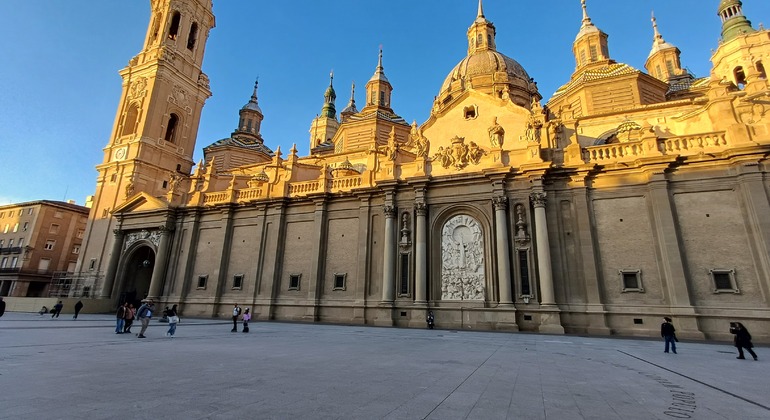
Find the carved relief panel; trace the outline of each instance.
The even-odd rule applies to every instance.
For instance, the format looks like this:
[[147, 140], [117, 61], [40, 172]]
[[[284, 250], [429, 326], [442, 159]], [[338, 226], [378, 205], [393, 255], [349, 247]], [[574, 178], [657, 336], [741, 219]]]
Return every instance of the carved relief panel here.
[[483, 235], [479, 222], [471, 216], [465, 215], [459, 215], [448, 220], [442, 229], [441, 246], [442, 269], [441, 274], [441, 300], [484, 300], [486, 283]]

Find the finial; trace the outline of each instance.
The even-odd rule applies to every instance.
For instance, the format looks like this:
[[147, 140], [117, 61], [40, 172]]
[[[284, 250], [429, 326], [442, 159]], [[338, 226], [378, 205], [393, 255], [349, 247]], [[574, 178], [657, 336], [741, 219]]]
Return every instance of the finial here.
[[482, 1], [483, 0], [479, 0], [478, 5], [478, 10], [477, 17], [481, 18], [485, 18], [484, 17]]
[[383, 54], [383, 49], [382, 44], [380, 44], [379, 49], [378, 68], [378, 70], [382, 70], [383, 68], [382, 62]]
[[257, 99], [258, 80], [258, 76], [257, 75], [255, 82], [252, 96], [252, 100], [256, 101]]
[[654, 35], [654, 40], [662, 39], [662, 37], [660, 33], [659, 32], [657, 22], [654, 13], [652, 10], [651, 19], [653, 25]]
[[295, 142], [292, 146], [292, 148], [290, 150], [290, 155], [292, 156], [296, 156], [298, 151], [296, 145], [296, 143]]
[[334, 85], [333, 84], [333, 80], [334, 76], [333, 68], [330, 72], [330, 86]]
[[355, 95], [355, 83], [353, 80], [351, 87], [351, 100], [353, 100]]
[[591, 24], [591, 20], [589, 16], [588, 17], [587, 9], [586, 0], [581, 0], [581, 3], [583, 15], [583, 19], [582, 21], [584, 26], [587, 25]]

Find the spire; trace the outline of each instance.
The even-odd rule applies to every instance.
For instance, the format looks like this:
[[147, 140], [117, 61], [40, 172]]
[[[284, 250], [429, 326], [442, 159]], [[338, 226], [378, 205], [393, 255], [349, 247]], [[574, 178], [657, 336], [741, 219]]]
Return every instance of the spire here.
[[388, 82], [388, 80], [384, 73], [384, 68], [382, 63], [383, 55], [383, 50], [381, 44], [379, 50], [378, 63], [375, 72], [370, 81], [378, 81], [376, 80]]
[[654, 13], [652, 10], [651, 19], [653, 25], [654, 35], [654, 41], [655, 43], [666, 42], [663, 39], [662, 35], [659, 33], [658, 28], [657, 22]]
[[582, 10], [583, 15], [582, 22], [582, 27], [591, 26], [593, 26], [592, 22], [588, 14], [586, 0], [581, 0]]
[[321, 112], [321, 117], [332, 118], [332, 119], [336, 118], [336, 110], [335, 106], [336, 94], [333, 87], [333, 76], [334, 78], [333, 69], [330, 73], [330, 83], [324, 94], [325, 102]]
[[654, 33], [652, 51], [651, 49], [650, 56], [651, 56], [657, 52], [666, 49], [675, 49], [676, 47], [666, 42], [663, 37], [660, 33], [658, 28], [657, 21], [653, 11], [651, 16], [651, 20], [653, 28]]
[[351, 96], [348, 105], [341, 111], [341, 115], [354, 114], [358, 113], [355, 102], [355, 82], [352, 82], [351, 91]]
[[483, 14], [483, 9], [482, 0], [479, 0], [478, 5], [477, 21], [479, 19], [485, 19], [484, 12]]
[[486, 19], [483, 9], [483, 4], [482, 0], [479, 0], [476, 18], [468, 30], [467, 34], [468, 38], [468, 55], [471, 55], [479, 51], [495, 51], [496, 48], [495, 41], [496, 30], [494, 24]]
[[248, 103], [242, 107], [242, 110], [250, 110], [259, 112], [261, 115], [262, 111], [258, 105], [257, 95], [258, 83], [258, 76], [254, 85], [254, 86], [252, 95]]

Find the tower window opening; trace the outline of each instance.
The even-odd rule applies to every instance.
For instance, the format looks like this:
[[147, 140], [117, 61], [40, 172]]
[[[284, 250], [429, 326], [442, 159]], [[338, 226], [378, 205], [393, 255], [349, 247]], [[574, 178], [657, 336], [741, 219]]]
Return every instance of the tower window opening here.
[[767, 78], [765, 69], [761, 61], [758, 61], [756, 64], [756, 70], [759, 74], [759, 78], [763, 80], [766, 80]]
[[661, 65], [656, 65], [656, 68], [657, 78], [662, 80], [664, 78], [663, 75], [662, 70], [660, 66]]
[[371, 97], [370, 102], [371, 104], [375, 104], [376, 102], [376, 91], [372, 91], [371, 93]]
[[669, 76], [673, 76], [675, 72], [674, 69], [674, 65], [672, 61], [671, 60], [667, 60], [666, 62], [666, 66], [667, 70]]
[[176, 40], [178, 34], [181, 18], [181, 13], [177, 11], [172, 15], [171, 23], [169, 29], [168, 38], [172, 40]]
[[252, 121], [250, 118], [247, 122], [247, 131], [250, 132], [252, 131]]
[[477, 45], [481, 46], [483, 43], [483, 36], [482, 34], [478, 34], [477, 39]]
[[194, 49], [197, 37], [198, 27], [197, 23], [192, 23], [188, 37], [187, 44], [187, 48], [192, 51]]
[[488, 34], [487, 37], [487, 44], [491, 46], [492, 44], [492, 38], [491, 34]]
[[242, 117], [239, 121], [238, 129], [239, 127], [239, 129], [243, 129], [244, 125], [244, 120]]
[[581, 50], [580, 55], [579, 62], [580, 60], [580, 65], [581, 65], [585, 64], [586, 60], [586, 54], [585, 50]]
[[160, 29], [161, 15], [159, 12], [158, 14], [156, 14], [153, 21], [153, 25], [152, 34], [150, 42], [154, 42], [157, 40], [159, 33]]
[[735, 82], [737, 86], [741, 89], [745, 86], [746, 82], [745, 72], [741, 66], [735, 68], [734, 72]]
[[380, 105], [384, 106], [388, 106], [387, 105], [385, 102], [385, 93], [386, 92], [382, 91], [380, 93]]
[[169, 118], [169, 119], [164, 138], [165, 141], [174, 142], [179, 118], [176, 114], [172, 113]]
[[594, 62], [598, 60], [598, 54], [597, 49], [595, 45], [590, 45], [589, 48], [590, 52], [590, 56], [591, 62]]
[[124, 136], [136, 133], [136, 125], [138, 118], [138, 106], [135, 104], [130, 104], [127, 112], [125, 118], [122, 133], [123, 137]]

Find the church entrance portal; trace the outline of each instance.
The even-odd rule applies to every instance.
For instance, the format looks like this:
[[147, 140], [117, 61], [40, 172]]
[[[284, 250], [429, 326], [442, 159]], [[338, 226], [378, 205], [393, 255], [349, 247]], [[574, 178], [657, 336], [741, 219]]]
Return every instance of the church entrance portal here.
[[155, 253], [151, 247], [147, 246], [141, 246], [133, 251], [128, 258], [123, 270], [123, 285], [118, 303], [128, 302], [133, 304], [135, 308], [139, 306], [141, 300], [145, 298], [149, 293], [150, 283], [155, 263]]

